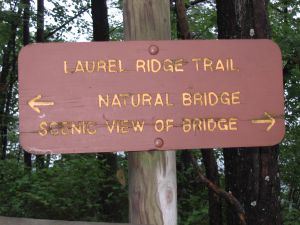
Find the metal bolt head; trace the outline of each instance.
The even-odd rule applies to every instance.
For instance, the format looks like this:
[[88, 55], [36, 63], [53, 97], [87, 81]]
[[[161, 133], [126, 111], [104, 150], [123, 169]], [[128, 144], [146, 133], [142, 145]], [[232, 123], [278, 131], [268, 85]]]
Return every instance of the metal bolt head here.
[[148, 50], [151, 55], [155, 55], [158, 54], [159, 50], [158, 46], [154, 45], [150, 45], [148, 49]]
[[160, 148], [163, 147], [164, 143], [163, 139], [161, 138], [156, 138], [154, 142], [156, 148]]

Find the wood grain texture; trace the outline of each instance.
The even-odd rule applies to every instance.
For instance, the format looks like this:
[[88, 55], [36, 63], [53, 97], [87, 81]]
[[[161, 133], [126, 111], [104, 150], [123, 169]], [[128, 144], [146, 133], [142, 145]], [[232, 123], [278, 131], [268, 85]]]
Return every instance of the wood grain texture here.
[[[175, 152], [168, 151], [164, 152], [151, 151], [143, 153], [129, 153], [129, 195], [130, 221], [134, 223], [164, 225], [177, 225], [177, 192], [176, 169], [176, 157]], [[124, 0], [124, 16], [125, 40], [153, 40], [170, 39], [171, 30], [170, 27], [170, 8], [168, 0]]]
[[139, 153], [129, 153], [129, 194], [130, 216], [131, 223], [150, 224], [160, 225], [164, 224], [169, 225], [177, 224], [177, 202], [176, 175], [175, 152], [165, 152], [149, 151], [151, 152]]
[[169, 1], [165, 0], [133, 0], [127, 1], [124, 1], [124, 24], [125, 40], [163, 40], [170, 39], [171, 30], [170, 27], [170, 8]]

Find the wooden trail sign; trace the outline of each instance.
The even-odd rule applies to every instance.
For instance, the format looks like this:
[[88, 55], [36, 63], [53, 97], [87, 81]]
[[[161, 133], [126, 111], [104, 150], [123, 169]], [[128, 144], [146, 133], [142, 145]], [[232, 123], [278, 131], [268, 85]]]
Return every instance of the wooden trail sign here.
[[280, 142], [284, 135], [284, 117], [283, 88], [281, 54], [279, 48], [270, 40], [231, 40], [197, 41], [147, 41], [76, 43], [55, 43], [30, 45], [22, 49], [19, 58], [19, 73], [20, 137], [23, 148], [35, 154], [89, 152], [108, 152], [122, 150], [132, 151], [157, 149], [162, 150], [222, 147], [241, 147], [274, 145]]

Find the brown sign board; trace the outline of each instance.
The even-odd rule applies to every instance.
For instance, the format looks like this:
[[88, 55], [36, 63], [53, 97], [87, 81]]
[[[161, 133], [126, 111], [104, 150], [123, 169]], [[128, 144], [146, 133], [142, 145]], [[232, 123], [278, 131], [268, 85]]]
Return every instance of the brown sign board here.
[[158, 150], [233, 147], [267, 146], [277, 144], [282, 140], [285, 131], [282, 66], [280, 49], [270, 40], [225, 40], [203, 41], [190, 40], [192, 41], [143, 41], [121, 42], [65, 43], [32, 44], [22, 49], [19, 58], [19, 96], [20, 118], [20, 141], [23, 148], [34, 154], [61, 153], [98, 152]]

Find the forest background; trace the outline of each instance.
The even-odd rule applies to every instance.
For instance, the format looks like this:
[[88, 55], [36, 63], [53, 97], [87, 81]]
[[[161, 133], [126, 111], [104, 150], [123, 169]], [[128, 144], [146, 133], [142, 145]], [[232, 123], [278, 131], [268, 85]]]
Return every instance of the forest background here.
[[[18, 122], [18, 81], [17, 60], [20, 49], [27, 44], [37, 42], [92, 41], [116, 41], [124, 39], [122, 18], [123, 2], [115, 0], [105, 1], [82, 1], [52, 0], [46, 1], [15, 0], [11, 1], [0, 1], [0, 153], [0, 215], [5, 216], [69, 220], [128, 222], [128, 207], [127, 154], [85, 154], [37, 156], [24, 152], [19, 143]], [[226, 7], [222, 1], [204, 0], [185, 1], [181, 0], [170, 0], [172, 39], [260, 38], [271, 38], [280, 46], [283, 56], [283, 66], [286, 114], [286, 135], [279, 147], [271, 147], [271, 153], [261, 148], [233, 150], [229, 153], [220, 149], [211, 150], [207, 149], [176, 152], [177, 160], [178, 208], [179, 224], [219, 225], [224, 224], [232, 225], [239, 224], [239, 220], [232, 216], [233, 207], [218, 195], [212, 193], [199, 174], [202, 170], [208, 179], [221, 188], [228, 191], [238, 198], [245, 211], [248, 224], [273, 224], [300, 225], [300, 139], [300, 0], [247, 1], [233, 0], [226, 1]], [[239, 9], [229, 6], [252, 6], [252, 11], [265, 9], [253, 2], [265, 2], [268, 23], [267, 34], [261, 36], [249, 27], [255, 17], [254, 13], [247, 17], [249, 10], [243, 7]], [[275, 165], [271, 176], [272, 197], [266, 189], [261, 188], [268, 179], [260, 177], [265, 165], [263, 159], [266, 154]], [[246, 175], [254, 167], [260, 167], [258, 177]], [[252, 181], [260, 187], [257, 193], [249, 194]], [[271, 221], [265, 217], [272, 217], [273, 223], [261, 223], [263, 219]], [[228, 24], [235, 28], [230, 34]], [[236, 176], [230, 175], [233, 170]]]

